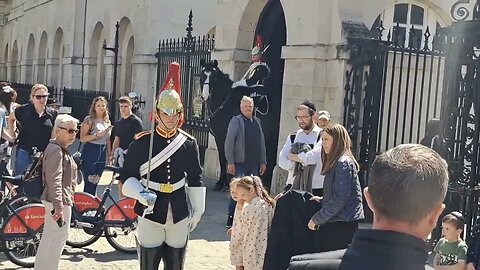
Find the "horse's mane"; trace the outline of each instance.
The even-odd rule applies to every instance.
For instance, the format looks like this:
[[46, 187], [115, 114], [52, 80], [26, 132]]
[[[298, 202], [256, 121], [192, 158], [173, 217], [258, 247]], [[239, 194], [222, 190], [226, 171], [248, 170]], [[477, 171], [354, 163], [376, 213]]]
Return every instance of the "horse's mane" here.
[[221, 69], [217, 68], [218, 72], [220, 76], [219, 75], [219, 79], [221, 79], [226, 82], [231, 83], [233, 84], [233, 80], [231, 80], [229, 74], [224, 73]]

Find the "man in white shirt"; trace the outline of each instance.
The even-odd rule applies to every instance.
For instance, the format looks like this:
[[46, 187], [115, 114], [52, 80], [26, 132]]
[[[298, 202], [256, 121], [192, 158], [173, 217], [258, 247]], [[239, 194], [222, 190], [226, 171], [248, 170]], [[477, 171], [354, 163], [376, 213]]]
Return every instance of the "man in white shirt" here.
[[[304, 167], [310, 165], [316, 165], [315, 170], [313, 174], [311, 188], [312, 186], [312, 193], [316, 196], [323, 196], [323, 187], [324, 177], [321, 173], [322, 167], [322, 158], [321, 160], [322, 144], [321, 135], [322, 129], [315, 124], [314, 119], [316, 115], [316, 109], [314, 104], [309, 101], [304, 101], [297, 109], [295, 117], [299, 125], [300, 129], [292, 133], [288, 136], [279, 156], [279, 161], [278, 165], [282, 168], [288, 171], [288, 176], [286, 190], [291, 189], [295, 178], [294, 176], [295, 162], [300, 162]], [[292, 144], [297, 142], [308, 144], [313, 149], [305, 153], [293, 154], [291, 151]]]

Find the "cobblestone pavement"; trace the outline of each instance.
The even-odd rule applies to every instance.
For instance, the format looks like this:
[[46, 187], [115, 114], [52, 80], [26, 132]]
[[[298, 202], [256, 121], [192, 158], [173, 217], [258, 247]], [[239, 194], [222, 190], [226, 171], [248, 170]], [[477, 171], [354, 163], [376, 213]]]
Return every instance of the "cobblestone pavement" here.
[[[201, 221], [195, 230], [191, 235], [188, 248], [186, 260], [186, 270], [202, 270], [233, 269], [229, 262], [228, 240], [224, 228], [225, 219], [228, 202], [228, 193], [222, 193], [210, 191], [215, 182], [209, 179], [205, 179], [205, 183], [207, 187], [207, 202], [206, 211], [203, 216]], [[62, 255], [59, 269], [77, 269], [81, 270], [85, 269], [127, 269], [131, 270], [140, 268], [135, 254], [124, 254], [113, 249], [103, 237], [95, 243], [83, 249], [76, 249], [67, 247]], [[0, 269], [23, 269], [10, 262], [3, 254], [0, 254]], [[105, 173], [100, 184], [104, 186], [108, 184], [109, 178], [108, 173]], [[116, 186], [112, 190], [116, 193]]]

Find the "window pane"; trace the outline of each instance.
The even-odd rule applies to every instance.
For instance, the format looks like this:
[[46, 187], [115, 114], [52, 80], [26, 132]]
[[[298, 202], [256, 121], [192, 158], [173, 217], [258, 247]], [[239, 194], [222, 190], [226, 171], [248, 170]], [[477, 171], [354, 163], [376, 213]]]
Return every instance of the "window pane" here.
[[396, 27], [395, 25], [393, 33], [393, 41], [394, 45], [401, 47], [404, 47], [405, 45], [405, 40], [406, 28], [402, 27]]
[[414, 5], [412, 5], [411, 15], [410, 22], [411, 24], [422, 25], [424, 24], [424, 9], [421, 7]]
[[407, 22], [408, 4], [397, 4], [396, 6], [395, 4], [394, 15], [394, 22], [397, 23], [402, 23], [406, 24]]
[[422, 30], [416, 29], [415, 29], [409, 34], [413, 34], [413, 37], [412, 35], [411, 40], [412, 44], [410, 44], [410, 47], [418, 49], [421, 48], [422, 43], [421, 45], [423, 35]]

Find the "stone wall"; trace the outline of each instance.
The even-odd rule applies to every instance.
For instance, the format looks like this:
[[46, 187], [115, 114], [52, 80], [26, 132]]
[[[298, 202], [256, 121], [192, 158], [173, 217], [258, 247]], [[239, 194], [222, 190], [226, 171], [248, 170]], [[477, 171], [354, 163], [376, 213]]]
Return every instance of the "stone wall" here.
[[[203, 35], [215, 27], [215, 16], [205, 16], [216, 12], [216, 0], [189, 1], [139, 0], [96, 1], [82, 0], [17, 0], [6, 6], [4, 1], [0, 1], [0, 17], [3, 22], [0, 29], [0, 79], [28, 83], [39, 82], [59, 87], [78, 88], [111, 91], [113, 84], [113, 52], [105, 52], [102, 48], [104, 41], [108, 47], [114, 47], [115, 23], [120, 21], [117, 93], [122, 94], [135, 90], [149, 99], [155, 87], [156, 75], [156, 59], [154, 55], [158, 46], [158, 39], [185, 37], [189, 11], [193, 10], [193, 35]], [[27, 54], [29, 46], [33, 48], [33, 53]], [[40, 46], [42, 34], [46, 42]], [[147, 104], [146, 111], [150, 110], [152, 104]]]

